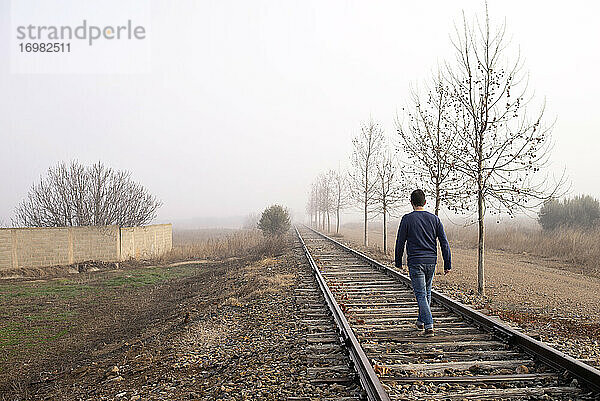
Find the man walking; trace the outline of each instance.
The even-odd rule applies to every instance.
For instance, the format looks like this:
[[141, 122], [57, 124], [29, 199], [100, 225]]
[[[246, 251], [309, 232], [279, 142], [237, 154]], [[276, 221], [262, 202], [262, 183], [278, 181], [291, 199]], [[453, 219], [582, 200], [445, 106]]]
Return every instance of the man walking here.
[[440, 219], [435, 215], [424, 210], [426, 201], [424, 191], [417, 189], [411, 193], [411, 204], [413, 208], [413, 212], [406, 214], [402, 217], [398, 231], [395, 250], [395, 266], [399, 268], [402, 266], [402, 260], [405, 243], [407, 251], [407, 263], [413, 289], [418, 305], [419, 311], [416, 325], [419, 330], [425, 329], [425, 335], [430, 336], [434, 335], [432, 314], [430, 308], [432, 283], [437, 261], [437, 253], [436, 238], [439, 241], [444, 263], [444, 275], [451, 270], [451, 257], [449, 245]]

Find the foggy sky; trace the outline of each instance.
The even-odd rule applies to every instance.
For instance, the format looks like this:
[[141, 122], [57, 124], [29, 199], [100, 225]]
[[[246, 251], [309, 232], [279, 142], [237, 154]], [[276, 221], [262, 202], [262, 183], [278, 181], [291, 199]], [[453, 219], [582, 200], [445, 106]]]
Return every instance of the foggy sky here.
[[[103, 162], [118, 169], [127, 169], [164, 202], [157, 221], [165, 222], [194, 217], [246, 215], [278, 202], [302, 216], [310, 182], [319, 171], [346, 165], [351, 148], [350, 139], [369, 116], [382, 123], [388, 135], [394, 136], [393, 116], [407, 102], [409, 85], [425, 78], [452, 53], [449, 37], [463, 9], [469, 18], [482, 11], [483, 1], [400, 2], [396, 1], [151, 1], [150, 6], [151, 23], [146, 36], [151, 48], [150, 72], [134, 74], [12, 74], [9, 66], [8, 43], [15, 38], [10, 29], [10, 1], [0, 0], [0, 219], [9, 224], [13, 210], [33, 182], [59, 161]], [[566, 168], [574, 193], [588, 193], [600, 198], [598, 155], [600, 148], [600, 81], [597, 74], [600, 66], [598, 8], [595, 2], [489, 1], [492, 20], [506, 19], [513, 46], [520, 47], [538, 100], [546, 96], [548, 121], [556, 119], [554, 131], [553, 172]]]

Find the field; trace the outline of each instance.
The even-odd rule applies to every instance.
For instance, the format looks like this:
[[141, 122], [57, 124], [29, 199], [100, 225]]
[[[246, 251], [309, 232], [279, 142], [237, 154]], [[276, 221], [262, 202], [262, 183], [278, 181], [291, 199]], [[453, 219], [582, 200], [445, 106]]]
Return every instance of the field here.
[[201, 265], [183, 265], [169, 268], [143, 268], [86, 273], [74, 277], [45, 280], [11, 281], [0, 284], [0, 298], [3, 306], [0, 327], [0, 393], [10, 390], [26, 390], [21, 388], [28, 381], [43, 383], [52, 378], [53, 374], [74, 369], [74, 362], [102, 356], [122, 347], [127, 338], [138, 335], [149, 335], [154, 327], [174, 324], [178, 317], [172, 315], [173, 308], [187, 296], [186, 292], [173, 291], [174, 282], [180, 285], [188, 282], [192, 287]]
[[265, 238], [262, 233], [256, 230], [207, 229], [201, 229], [197, 230], [175, 230], [173, 234], [173, 250], [161, 258], [161, 262], [188, 260], [220, 260], [231, 257], [236, 257], [259, 253], [260, 254], [272, 254], [277, 252], [283, 245], [281, 240]]
[[[542, 258], [557, 268], [564, 269], [574, 272], [596, 277], [600, 277], [600, 266], [598, 262], [600, 258], [600, 229], [588, 230], [569, 228], [564, 228], [549, 232], [545, 232], [532, 223], [527, 224], [519, 224], [491, 225], [486, 232], [486, 245], [489, 249]], [[458, 227], [447, 223], [448, 236], [455, 244], [463, 248], [475, 249], [477, 245], [477, 232], [476, 227]]]
[[[528, 219], [523, 219], [513, 222], [498, 223], [491, 221], [487, 221], [486, 238], [486, 249], [540, 258], [554, 267], [600, 278], [600, 249], [597, 245], [600, 241], [600, 229], [587, 230], [570, 228], [565, 228], [547, 232], [543, 231], [535, 221]], [[444, 221], [445, 230], [452, 246], [462, 249], [477, 249], [477, 229], [475, 225], [465, 226]], [[369, 238], [370, 246], [378, 250], [382, 250], [382, 232], [381, 223], [373, 221], [369, 226]], [[342, 232], [350, 235], [356, 239], [362, 239], [362, 225], [357, 223], [349, 223], [342, 226]], [[388, 251], [392, 254], [399, 221], [395, 220], [388, 224]]]

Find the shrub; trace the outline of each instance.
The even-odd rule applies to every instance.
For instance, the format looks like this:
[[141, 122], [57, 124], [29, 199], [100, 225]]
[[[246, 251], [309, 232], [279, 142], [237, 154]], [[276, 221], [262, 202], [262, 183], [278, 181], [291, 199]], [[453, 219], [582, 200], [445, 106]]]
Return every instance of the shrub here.
[[571, 199], [567, 198], [563, 200], [551, 200], [544, 203], [538, 215], [538, 220], [544, 230], [553, 230], [562, 227], [566, 227], [590, 229], [597, 225], [600, 220], [600, 204], [598, 200], [588, 195], [580, 195]]
[[291, 228], [291, 223], [289, 213], [286, 209], [279, 205], [273, 205], [264, 210], [258, 223], [258, 228], [262, 231], [264, 236], [280, 236], [286, 233]]

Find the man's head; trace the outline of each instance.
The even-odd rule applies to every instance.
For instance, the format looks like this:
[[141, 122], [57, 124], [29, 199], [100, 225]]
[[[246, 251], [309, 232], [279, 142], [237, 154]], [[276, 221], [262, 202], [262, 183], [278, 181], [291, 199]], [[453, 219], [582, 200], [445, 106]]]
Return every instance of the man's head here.
[[423, 207], [426, 203], [425, 195], [423, 191], [421, 189], [417, 189], [412, 192], [410, 197], [413, 208], [418, 208]]

